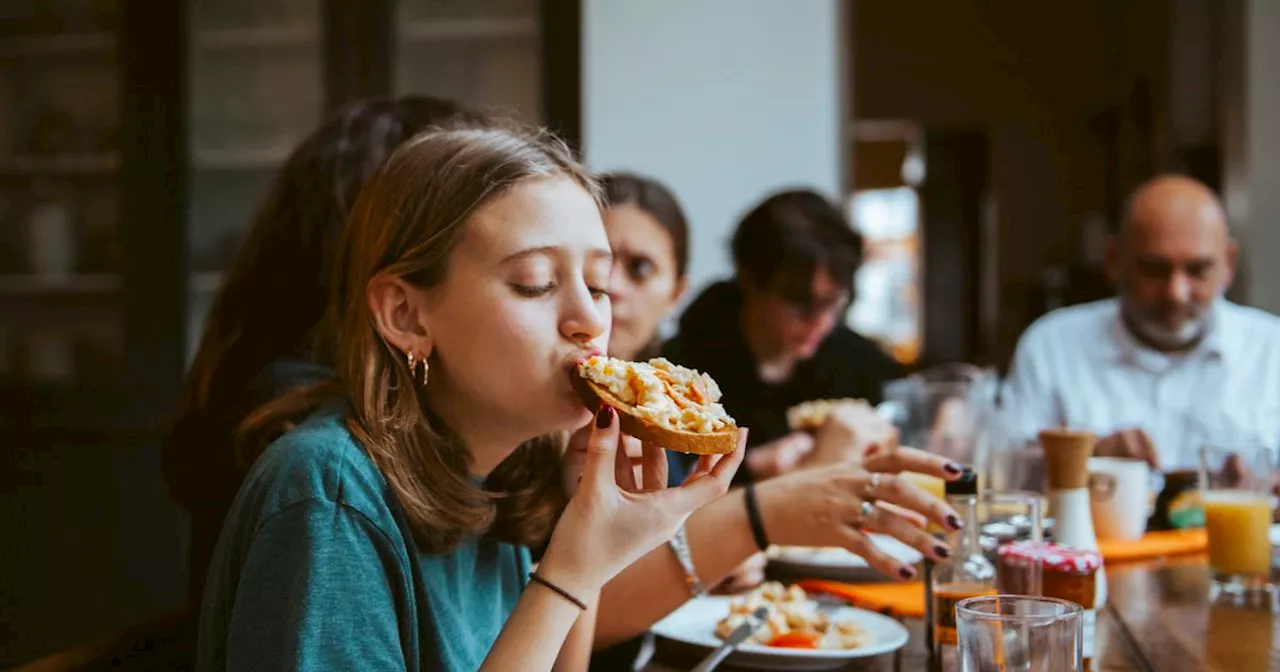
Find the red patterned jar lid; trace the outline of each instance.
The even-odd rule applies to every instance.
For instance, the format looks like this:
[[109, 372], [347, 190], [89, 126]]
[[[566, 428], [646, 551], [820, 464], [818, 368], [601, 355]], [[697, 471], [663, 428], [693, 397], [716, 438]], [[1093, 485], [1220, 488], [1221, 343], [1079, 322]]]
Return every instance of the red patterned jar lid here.
[[1019, 541], [1003, 545], [998, 550], [1000, 560], [1018, 564], [1040, 564], [1047, 570], [1080, 574], [1088, 574], [1098, 571], [1103, 565], [1102, 555], [1095, 551], [1070, 547], [1046, 541]]

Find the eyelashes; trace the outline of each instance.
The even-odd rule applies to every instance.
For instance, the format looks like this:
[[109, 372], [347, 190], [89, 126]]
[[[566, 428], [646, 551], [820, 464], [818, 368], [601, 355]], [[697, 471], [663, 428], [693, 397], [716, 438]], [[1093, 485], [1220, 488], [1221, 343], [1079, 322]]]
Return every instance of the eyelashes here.
[[[516, 284], [511, 285], [516, 293], [526, 298], [538, 298], [546, 296], [552, 293], [557, 287], [557, 283], [547, 283], [549, 284], [533, 286]], [[588, 288], [594, 298], [600, 298], [611, 297], [611, 293], [607, 289], [589, 286]]]

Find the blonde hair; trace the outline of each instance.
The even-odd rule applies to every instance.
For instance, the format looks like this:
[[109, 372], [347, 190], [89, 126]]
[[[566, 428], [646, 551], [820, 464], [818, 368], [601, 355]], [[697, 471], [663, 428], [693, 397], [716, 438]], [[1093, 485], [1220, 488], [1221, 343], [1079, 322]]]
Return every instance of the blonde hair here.
[[464, 234], [466, 222], [477, 209], [519, 183], [556, 176], [569, 177], [600, 201], [597, 185], [562, 142], [547, 133], [492, 127], [430, 131], [403, 144], [360, 192], [338, 246], [333, 289], [324, 331], [336, 365], [336, 378], [325, 384], [291, 393], [255, 411], [241, 428], [241, 445], [252, 450], [327, 398], [344, 397], [350, 402], [346, 425], [384, 474], [423, 550], [445, 553], [467, 535], [486, 534], [512, 543], [534, 545], [546, 540], [565, 502], [559, 463], [565, 441], [563, 436], [543, 436], [524, 443], [492, 472], [481, 489], [468, 476], [468, 453], [460, 438], [430, 414], [403, 356], [381, 338], [367, 304], [366, 287], [374, 276], [388, 273], [426, 290], [444, 280], [448, 260]]

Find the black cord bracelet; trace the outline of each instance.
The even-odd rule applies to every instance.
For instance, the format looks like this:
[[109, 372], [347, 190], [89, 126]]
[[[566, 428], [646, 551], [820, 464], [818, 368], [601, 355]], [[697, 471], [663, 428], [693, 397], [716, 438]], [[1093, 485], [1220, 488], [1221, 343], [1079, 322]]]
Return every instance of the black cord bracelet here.
[[765, 551], [769, 546], [760, 514], [759, 507], [754, 488], [754, 484], [747, 484], [744, 489], [744, 496], [748, 519], [755, 542], [760, 551]]
[[532, 581], [541, 584], [575, 605], [583, 611], [587, 610], [587, 604], [575, 597], [565, 590], [533, 572], [528, 576]]

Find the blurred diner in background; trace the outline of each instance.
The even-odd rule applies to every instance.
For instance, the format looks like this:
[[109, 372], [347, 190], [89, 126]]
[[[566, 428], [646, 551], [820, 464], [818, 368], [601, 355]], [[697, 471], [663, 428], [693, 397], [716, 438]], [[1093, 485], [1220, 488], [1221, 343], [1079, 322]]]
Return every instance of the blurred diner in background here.
[[502, 670], [1278, 670], [1280, 657], [1280, 264], [1280, 90], [1280, 4], [1262, 0], [1085, 0], [1068, 4], [847, 0], [260, 0], [0, 2], [0, 416], [3, 428], [0, 668], [23, 671], [291, 669]]

